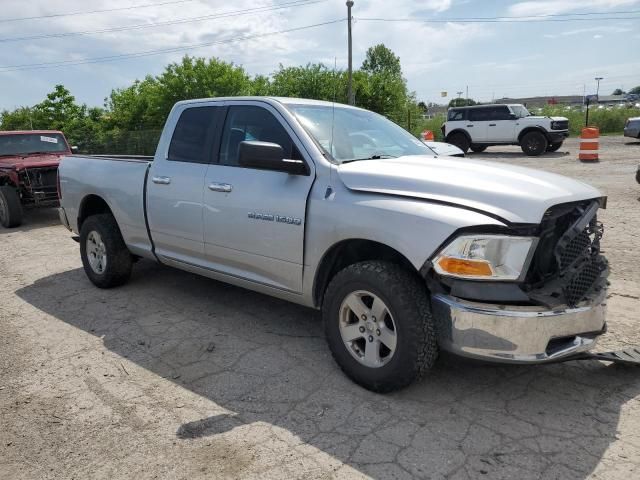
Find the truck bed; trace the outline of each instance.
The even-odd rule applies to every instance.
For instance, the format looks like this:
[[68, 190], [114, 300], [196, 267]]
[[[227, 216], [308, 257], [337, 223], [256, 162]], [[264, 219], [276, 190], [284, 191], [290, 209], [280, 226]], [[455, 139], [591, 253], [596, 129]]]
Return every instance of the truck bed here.
[[83, 207], [81, 201], [91, 195], [95, 195], [106, 201], [118, 224], [126, 244], [134, 254], [145, 256], [151, 255], [151, 243], [147, 229], [144, 200], [146, 192], [146, 179], [153, 157], [116, 155], [73, 155], [62, 158], [59, 169], [60, 185], [62, 196], [62, 203], [73, 231], [79, 233], [78, 218]]

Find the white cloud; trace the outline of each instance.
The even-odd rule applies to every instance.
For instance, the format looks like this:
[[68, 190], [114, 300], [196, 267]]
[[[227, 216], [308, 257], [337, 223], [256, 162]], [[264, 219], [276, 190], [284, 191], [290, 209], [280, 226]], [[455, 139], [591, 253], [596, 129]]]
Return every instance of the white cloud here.
[[509, 14], [515, 16], [543, 15], [568, 13], [576, 11], [582, 12], [593, 11], [604, 11], [616, 8], [626, 7], [639, 4], [640, 0], [543, 0], [539, 1], [527, 1], [516, 3], [509, 8]]
[[598, 39], [603, 38], [603, 35], [597, 34], [593, 36], [594, 39]]
[[634, 31], [634, 29], [630, 27], [624, 26], [599, 26], [595, 27], [583, 28], [565, 31], [555, 34], [544, 34], [543, 36], [546, 38], [554, 38], [572, 36], [583, 34], [600, 33], [606, 33], [615, 34], [626, 33]]

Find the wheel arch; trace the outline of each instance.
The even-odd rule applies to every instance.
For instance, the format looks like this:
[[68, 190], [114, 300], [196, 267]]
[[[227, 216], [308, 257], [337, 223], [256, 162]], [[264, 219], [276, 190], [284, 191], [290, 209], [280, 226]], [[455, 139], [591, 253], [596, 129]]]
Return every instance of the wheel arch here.
[[87, 218], [93, 215], [105, 213], [113, 215], [112, 209], [108, 204], [101, 196], [94, 194], [89, 194], [84, 197], [81, 202], [78, 211], [77, 225], [78, 231], [80, 231], [83, 223]]
[[518, 143], [520, 144], [522, 140], [523, 137], [527, 134], [531, 132], [538, 132], [543, 134], [548, 141], [548, 137], [547, 135], [548, 133], [543, 127], [539, 126], [529, 126], [524, 129], [519, 133], [518, 138]]
[[367, 260], [383, 260], [398, 264], [404, 267], [418, 275], [418, 272], [411, 262], [401, 253], [392, 247], [380, 242], [358, 238], [352, 238], [339, 241], [328, 249], [324, 254], [318, 265], [314, 279], [313, 292], [313, 301], [315, 306], [321, 306], [326, 288], [336, 273], [350, 265]]
[[448, 143], [450, 137], [455, 134], [457, 133], [461, 133], [466, 136], [466, 137], [470, 143], [473, 143], [470, 134], [465, 130], [460, 128], [456, 128], [458, 129], [453, 130], [446, 135], [445, 139]]

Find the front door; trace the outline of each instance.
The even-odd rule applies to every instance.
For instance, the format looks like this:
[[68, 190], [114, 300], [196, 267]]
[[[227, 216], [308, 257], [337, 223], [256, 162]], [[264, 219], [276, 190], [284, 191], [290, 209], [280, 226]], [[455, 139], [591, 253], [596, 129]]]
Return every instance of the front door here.
[[516, 120], [511, 118], [510, 108], [505, 105], [500, 106], [490, 107], [489, 112], [489, 117], [487, 129], [487, 140], [495, 142], [509, 143], [514, 141], [514, 135], [516, 124]]
[[204, 217], [205, 257], [209, 268], [225, 274], [288, 291], [302, 292], [302, 279], [306, 201], [313, 182], [313, 175], [294, 175], [282, 172], [240, 167], [238, 163], [238, 152], [240, 141], [255, 140], [278, 143], [291, 158], [302, 159], [295, 135], [275, 108], [262, 102], [246, 102], [229, 106], [221, 138], [218, 163], [212, 163], [207, 170], [204, 186]]

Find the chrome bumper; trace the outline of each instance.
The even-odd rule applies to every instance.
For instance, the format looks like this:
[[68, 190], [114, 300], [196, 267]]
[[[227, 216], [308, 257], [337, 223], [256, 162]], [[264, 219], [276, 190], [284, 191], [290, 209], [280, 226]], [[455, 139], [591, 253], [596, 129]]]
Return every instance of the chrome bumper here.
[[589, 350], [595, 346], [597, 337], [605, 331], [606, 291], [602, 290], [593, 295], [589, 300], [573, 308], [566, 307], [554, 310], [546, 310], [540, 307], [527, 307], [492, 305], [467, 301], [446, 295], [438, 294], [432, 296], [432, 306], [440, 348], [461, 356], [505, 363], [540, 363], [551, 362], [570, 355]]

